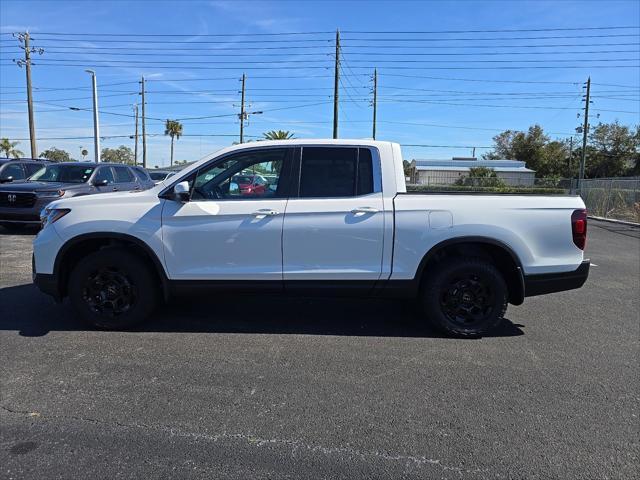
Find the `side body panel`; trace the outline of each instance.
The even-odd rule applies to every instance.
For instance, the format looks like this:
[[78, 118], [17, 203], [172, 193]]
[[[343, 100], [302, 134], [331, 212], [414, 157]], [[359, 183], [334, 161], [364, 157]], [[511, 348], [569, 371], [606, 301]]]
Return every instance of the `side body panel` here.
[[50, 208], [70, 208], [71, 212], [39, 233], [33, 241], [37, 273], [52, 274], [55, 258], [60, 248], [68, 241], [79, 235], [100, 232], [125, 234], [139, 239], [149, 247], [164, 265], [161, 225], [161, 215], [162, 201], [157, 196], [157, 189], [135, 193], [109, 193], [98, 195], [90, 195], [56, 201], [50, 204]]
[[468, 237], [483, 237], [509, 247], [517, 256], [526, 275], [572, 271], [579, 267], [583, 259], [583, 252], [573, 243], [571, 227], [571, 214], [576, 209], [585, 208], [580, 197], [558, 196], [478, 195], [420, 195], [402, 194], [394, 199], [396, 224], [392, 279], [412, 279], [416, 273], [420, 261], [429, 250], [445, 240]]

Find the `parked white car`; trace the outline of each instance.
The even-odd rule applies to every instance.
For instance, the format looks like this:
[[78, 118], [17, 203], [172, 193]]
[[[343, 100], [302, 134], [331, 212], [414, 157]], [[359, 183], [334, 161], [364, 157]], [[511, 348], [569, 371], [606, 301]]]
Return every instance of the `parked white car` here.
[[[43, 228], [34, 241], [34, 280], [41, 290], [59, 299], [68, 296], [80, 315], [98, 328], [115, 329], [128, 327], [150, 317], [158, 302], [180, 292], [262, 291], [328, 295], [347, 292], [356, 295], [409, 297], [421, 301], [426, 319], [449, 334], [476, 337], [499, 325], [508, 303], [521, 304], [525, 297], [581, 287], [588, 277], [589, 261], [582, 258], [586, 240], [586, 212], [579, 196], [407, 193], [400, 145], [388, 142], [353, 140], [293, 140], [240, 144], [219, 151], [211, 158], [194, 164], [147, 191], [55, 200], [43, 213]], [[241, 189], [232, 179], [240, 172], [264, 176], [275, 188]]]

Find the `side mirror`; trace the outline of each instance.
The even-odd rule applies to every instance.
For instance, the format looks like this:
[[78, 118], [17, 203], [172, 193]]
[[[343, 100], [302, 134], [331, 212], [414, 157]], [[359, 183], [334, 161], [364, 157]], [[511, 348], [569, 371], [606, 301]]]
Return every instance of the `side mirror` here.
[[12, 182], [13, 180], [13, 176], [6, 176], [8, 177], [4, 177], [0, 178], [0, 183], [5, 183]]
[[104, 186], [108, 185], [108, 181], [107, 179], [104, 179], [100, 180], [95, 180], [91, 183], [96, 187], [100, 186]]
[[183, 181], [175, 185], [173, 189], [174, 195], [176, 201], [185, 202], [189, 201], [190, 197], [190, 189], [188, 181]]

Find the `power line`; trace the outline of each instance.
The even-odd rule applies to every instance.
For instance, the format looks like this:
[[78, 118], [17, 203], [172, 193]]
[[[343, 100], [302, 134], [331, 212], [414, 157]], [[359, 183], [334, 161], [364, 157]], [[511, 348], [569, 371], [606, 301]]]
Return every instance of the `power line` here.
[[469, 146], [461, 145], [463, 146], [457, 145], [439, 145], [417, 144], [405, 144], [401, 144], [405, 147], [411, 147], [434, 148], [458, 148], [463, 149], [467, 148], [490, 149], [495, 148], [492, 146], [481, 146], [473, 145]]
[[[638, 29], [640, 26], [636, 25], [634, 26], [613, 26], [579, 27], [543, 28], [531, 29], [492, 29], [470, 30], [444, 30], [422, 31], [369, 31], [347, 30], [342, 33], [375, 34], [436, 34], [459, 33], [487, 33], [510, 32], [534, 32], [557, 31], [612, 30]], [[203, 34], [196, 33], [188, 34], [141, 34], [117, 33], [113, 32], [107, 33], [83, 33], [75, 32], [71, 33], [61, 32], [39, 32], [40, 35], [85, 36], [113, 36], [152, 37], [220, 37], [249, 36], [272, 36], [333, 34], [335, 32], [329, 31], [317, 31], [313, 32], [288, 32], [266, 33], [237, 33]], [[11, 33], [2, 33], [5, 35], [11, 35]]]
[[500, 37], [478, 38], [471, 37], [461, 38], [361, 38], [357, 37], [349, 38], [345, 38], [346, 41], [367, 41], [400, 42], [432, 42], [455, 41], [494, 41], [517, 40], [536, 40], [559, 39], [597, 38], [609, 38], [632, 37], [637, 37], [637, 34], [609, 34], [605, 35], [582, 35], [560, 36], [525, 37]]
[[[553, 65], [499, 66], [491, 66], [483, 67], [465, 66], [455, 67], [445, 66], [439, 67], [394, 66], [393, 70], [498, 70], [549, 69], [597, 69], [604, 68], [608, 69], [617, 68], [640, 68], [640, 65], [583, 65]], [[97, 64], [90, 62], [68, 63], [49, 63], [40, 61], [32, 65], [37, 66], [68, 67], [78, 68], [83, 66], [99, 68], [109, 66], [113, 64], [117, 65], [134, 67], [139, 66], [139, 62], [130, 62], [125, 65], [121, 63], [113, 61], [106, 64]], [[196, 70], [237, 70], [241, 67], [213, 66], [199, 66], [193, 65], [189, 68]], [[321, 66], [310, 65], [306, 66], [287, 66], [288, 70], [329, 69], [331, 66]], [[146, 65], [147, 68], [160, 69], [184, 69], [184, 66], [172, 65]], [[252, 70], [280, 70], [284, 66], [253, 66], [246, 69], [247, 71]], [[375, 66], [369, 65], [367, 66], [353, 66], [354, 69], [372, 70]], [[12, 63], [4, 63], [3, 66], [12, 66]], [[174, 64], [175, 62], [167, 62]]]
[[[112, 43], [128, 43], [135, 44], [139, 43], [156, 44], [164, 44], [168, 43], [175, 44], [191, 45], [206, 44], [227, 44], [230, 40], [208, 41], [195, 41], [161, 40], [142, 40], [138, 39], [126, 40], [121, 40], [84, 38], [80, 40], [76, 39], [52, 38], [40, 37], [34, 41], [76, 42], [82, 41], [87, 42]], [[234, 40], [233, 43], [251, 44], [256, 43], [319, 43], [330, 43], [332, 39], [307, 39], [295, 40], [291, 39], [281, 40], [273, 40], [257, 39], [255, 40]], [[619, 36], [633, 36], [631, 35], [616, 35]]]
[[[509, 49], [516, 48], [526, 49], [531, 48], [583, 47], [639, 46], [639, 42], [614, 43], [608, 42], [606, 43], [549, 44], [501, 45], [438, 45], [433, 47], [421, 45], [346, 45], [345, 50], [356, 49], [418, 49], [422, 52], [425, 48], [450, 49], [488, 49], [505, 48]], [[200, 51], [204, 52], [245, 51], [248, 47], [252, 50], [297, 50], [322, 49], [321, 53], [326, 52], [326, 46], [319, 45], [307, 46], [253, 46], [237, 47], [227, 46], [219, 48], [196, 48], [197, 44], [189, 48], [176, 47], [144, 47], [136, 46], [136, 51], [156, 51], [161, 48], [163, 52], [185, 52]], [[132, 47], [71, 45], [58, 45], [38, 44], [42, 48], [48, 49], [55, 48], [63, 48], [69, 50], [81, 50], [85, 52], [96, 50], [131, 50]]]
[[633, 29], [638, 29], [640, 26], [606, 26], [602, 27], [575, 27], [569, 28], [565, 27], [561, 28], [549, 28], [527, 29], [494, 29], [472, 30], [445, 30], [423, 31], [360, 31], [354, 30], [352, 31], [346, 30], [342, 33], [374, 34], [439, 34], [462, 33], [487, 33], [510, 32], [534, 32], [557, 31], [573, 31], [596, 30], [610, 30]]

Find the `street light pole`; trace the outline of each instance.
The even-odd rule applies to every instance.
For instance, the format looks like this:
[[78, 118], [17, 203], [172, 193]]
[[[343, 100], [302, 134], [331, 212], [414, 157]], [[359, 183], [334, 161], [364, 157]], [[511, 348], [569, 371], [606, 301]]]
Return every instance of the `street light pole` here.
[[92, 78], [93, 100], [93, 108], [94, 130], [94, 159], [96, 163], [100, 163], [100, 147], [99, 126], [98, 107], [97, 86], [96, 75], [95, 71], [91, 70], [85, 70], [87, 73], [91, 74]]

